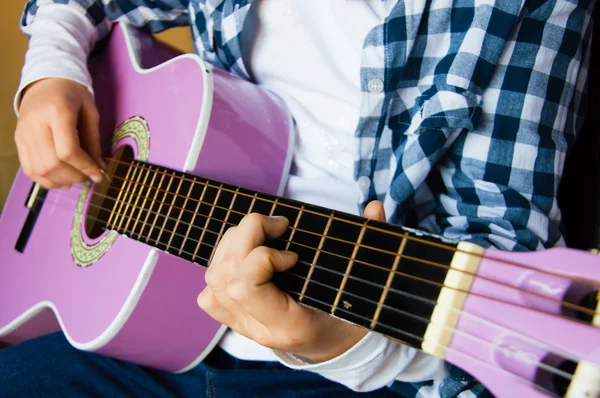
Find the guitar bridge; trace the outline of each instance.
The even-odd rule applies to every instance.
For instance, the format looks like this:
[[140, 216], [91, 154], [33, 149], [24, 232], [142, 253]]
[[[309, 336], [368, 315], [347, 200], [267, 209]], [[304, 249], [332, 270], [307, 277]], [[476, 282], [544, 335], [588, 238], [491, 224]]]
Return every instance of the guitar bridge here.
[[26, 200], [25, 205], [29, 210], [29, 212], [15, 245], [15, 248], [18, 252], [23, 253], [38, 217], [40, 213], [46, 197], [48, 190], [37, 183], [33, 183], [32, 187]]

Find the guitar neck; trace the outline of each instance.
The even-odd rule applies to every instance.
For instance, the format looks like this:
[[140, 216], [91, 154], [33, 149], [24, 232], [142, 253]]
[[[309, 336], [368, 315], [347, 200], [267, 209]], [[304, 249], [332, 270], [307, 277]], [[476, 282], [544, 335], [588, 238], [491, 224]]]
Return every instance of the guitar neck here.
[[[113, 180], [109, 202], [100, 218], [105, 219], [107, 228], [197, 264], [207, 267], [221, 236], [232, 226], [236, 225], [249, 213], [286, 216], [290, 225], [283, 236], [266, 244], [273, 248], [296, 252], [300, 258], [291, 270], [276, 275], [273, 282], [300, 303], [398, 340], [417, 348], [423, 348], [425, 336], [432, 333], [431, 320], [437, 303], [446, 283], [457, 248], [457, 243], [452, 243], [404, 228], [272, 195], [261, 193], [176, 171], [135, 161], [121, 166], [117, 174], [125, 177]], [[440, 356], [433, 346], [430, 352]]]

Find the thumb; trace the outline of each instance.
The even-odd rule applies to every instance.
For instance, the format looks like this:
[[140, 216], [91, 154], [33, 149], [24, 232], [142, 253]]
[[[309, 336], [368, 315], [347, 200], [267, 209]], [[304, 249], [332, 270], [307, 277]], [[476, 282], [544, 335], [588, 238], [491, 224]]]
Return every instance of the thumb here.
[[365, 217], [379, 221], [386, 221], [386, 217], [385, 212], [383, 205], [381, 201], [376, 200], [369, 203], [365, 209], [364, 213], [364, 217]]

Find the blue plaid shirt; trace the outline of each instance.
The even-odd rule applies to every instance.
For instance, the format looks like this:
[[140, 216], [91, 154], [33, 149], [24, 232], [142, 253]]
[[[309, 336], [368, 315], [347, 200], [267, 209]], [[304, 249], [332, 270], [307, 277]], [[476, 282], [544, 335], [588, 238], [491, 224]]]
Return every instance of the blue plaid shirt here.
[[[561, 215], [557, 202], [557, 191], [566, 154], [582, 125], [586, 106], [585, 90], [590, 49], [594, 0], [382, 0], [390, 13], [383, 23], [372, 30], [365, 38], [362, 55], [360, 120], [356, 128], [355, 179], [362, 192], [360, 209], [373, 199], [383, 200], [391, 220], [447, 237], [510, 250], [536, 250], [564, 244], [561, 229]], [[21, 19], [25, 33], [41, 3], [62, 3], [80, 9], [98, 28], [101, 34], [108, 32], [111, 21], [124, 20], [154, 32], [174, 26], [191, 25], [196, 50], [205, 60], [245, 78], [249, 77], [241, 55], [240, 34], [252, 0], [30, 0]], [[406, 396], [479, 396], [487, 393], [483, 388], [456, 368], [450, 367], [449, 377], [441, 383], [395, 383], [394, 389]]]

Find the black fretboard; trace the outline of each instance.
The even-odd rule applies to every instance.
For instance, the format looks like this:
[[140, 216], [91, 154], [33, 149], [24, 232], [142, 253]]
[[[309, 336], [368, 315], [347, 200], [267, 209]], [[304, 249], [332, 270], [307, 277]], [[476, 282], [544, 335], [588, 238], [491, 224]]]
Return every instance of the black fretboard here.
[[239, 223], [245, 215], [254, 212], [266, 215], [280, 215], [289, 218], [289, 228], [283, 236], [266, 244], [274, 248], [296, 252], [300, 260], [291, 270], [276, 275], [273, 282], [301, 303], [402, 341], [419, 348], [457, 246], [434, 237], [417, 234], [400, 226], [388, 224], [272, 195], [257, 192], [156, 166], [135, 162], [122, 167], [120, 173], [123, 177], [113, 180], [111, 206], [105, 210], [106, 227], [179, 257], [207, 267], [219, 239], [228, 228]]

